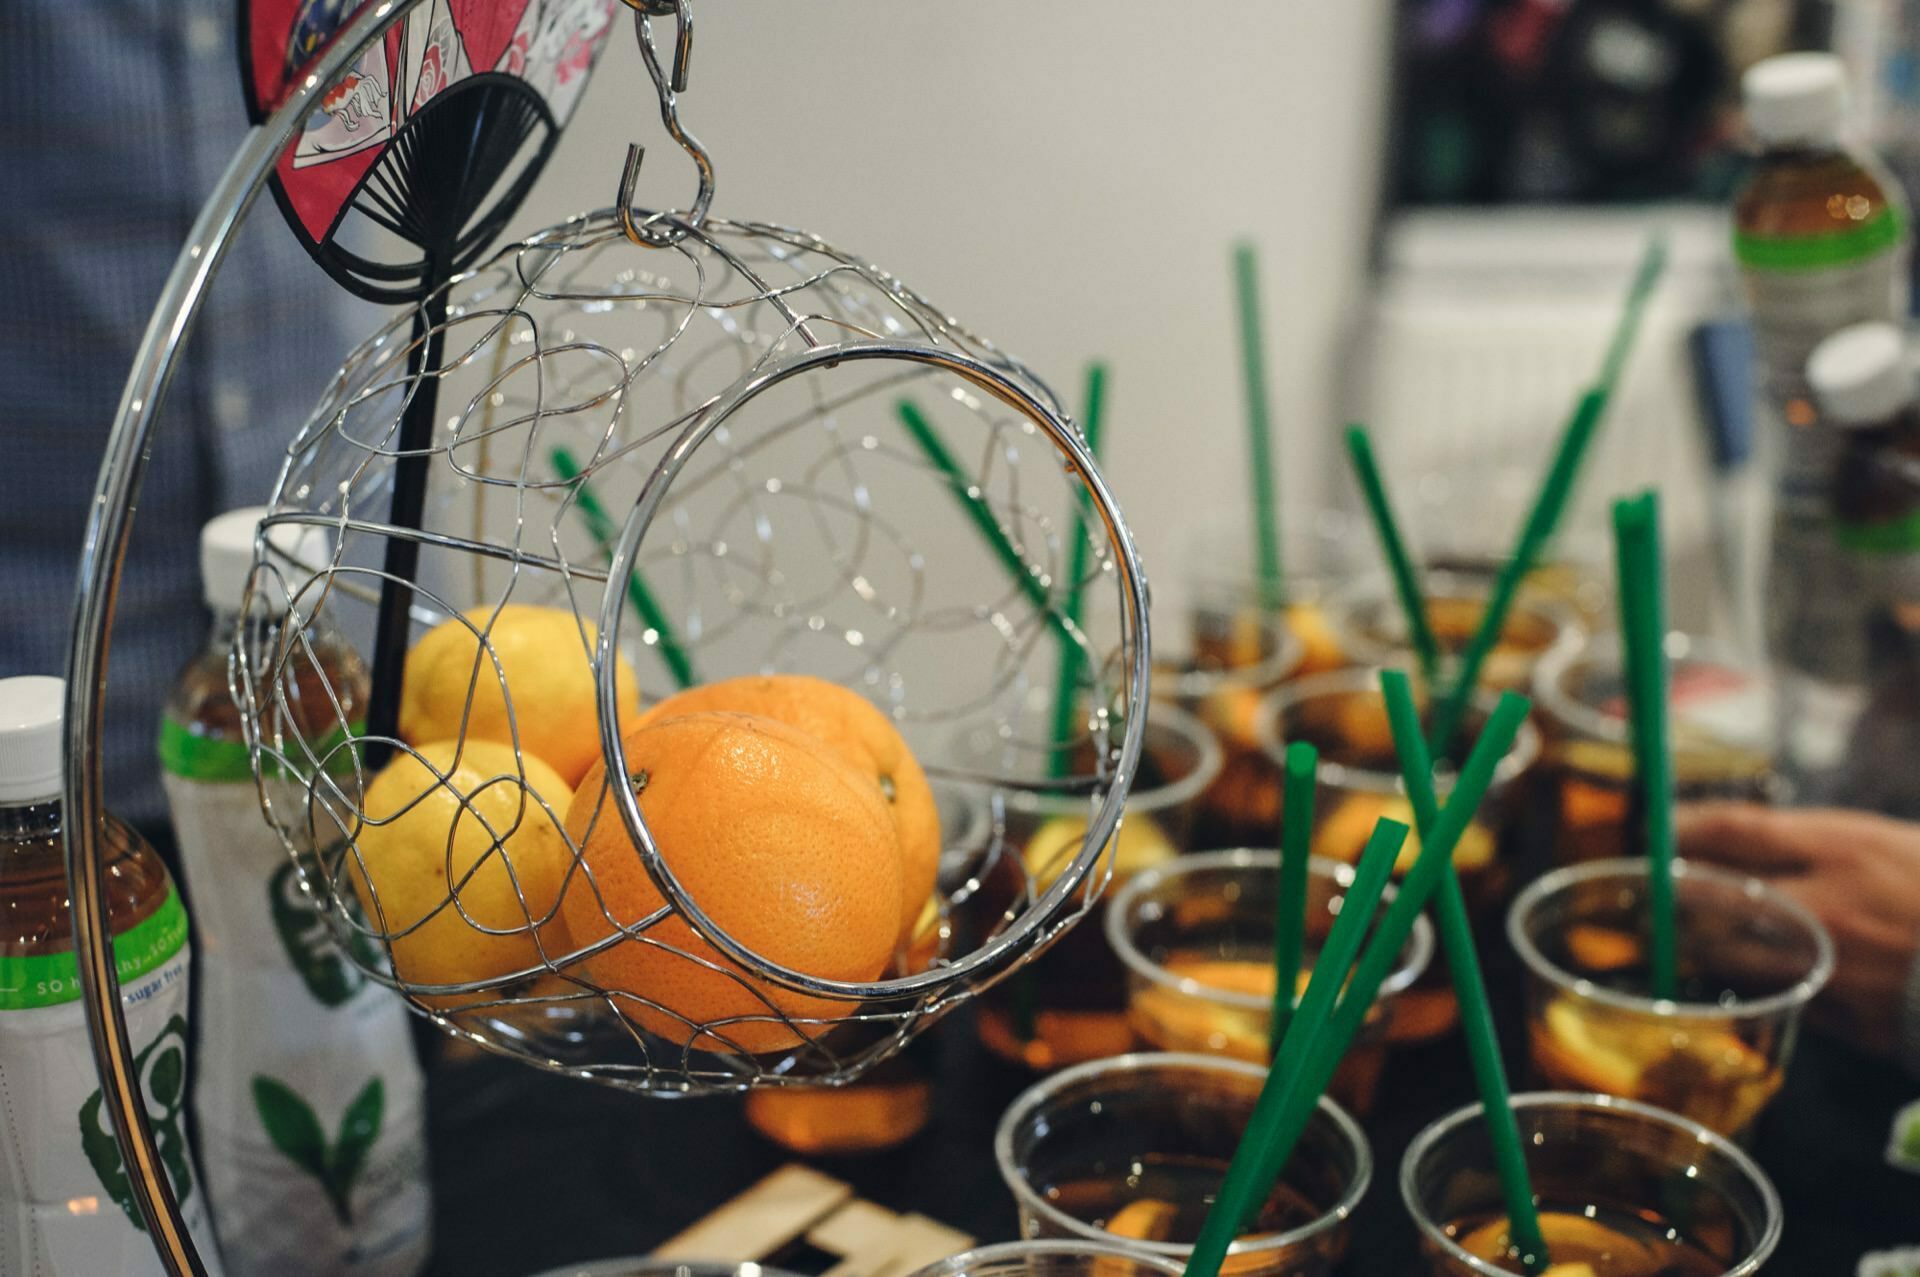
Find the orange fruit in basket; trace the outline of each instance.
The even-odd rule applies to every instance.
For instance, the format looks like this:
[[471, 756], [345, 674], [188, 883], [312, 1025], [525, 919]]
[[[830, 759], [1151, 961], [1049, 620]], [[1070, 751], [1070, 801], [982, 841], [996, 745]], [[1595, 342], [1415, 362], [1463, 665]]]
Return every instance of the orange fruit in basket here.
[[911, 938], [936, 885], [942, 835], [939, 812], [924, 773], [904, 739], [888, 718], [867, 699], [840, 685], [805, 675], [779, 674], [736, 678], [688, 689], [654, 705], [636, 721], [641, 726], [684, 714], [715, 711], [755, 714], [771, 718], [819, 739], [879, 786], [896, 829], [902, 861], [903, 892], [899, 938], [903, 943]]
[[[462, 739], [511, 743], [516, 726], [522, 751], [537, 756], [574, 785], [601, 754], [591, 649], [597, 638], [597, 627], [564, 609], [510, 603], [498, 609], [480, 606], [437, 626], [412, 647], [406, 659], [399, 723], [401, 737], [414, 745], [427, 740]], [[623, 725], [639, 712], [638, 682], [627, 660], [620, 658], [616, 673]], [[491, 656], [475, 633], [485, 633]]]
[[[573, 791], [555, 771], [533, 755], [518, 761], [510, 747], [492, 741], [432, 741], [397, 756], [370, 782], [360, 806], [366, 818], [346, 858], [350, 877], [370, 925], [391, 937], [393, 967], [401, 980], [419, 984], [453, 984], [493, 978], [538, 965], [542, 960], [534, 929], [552, 915], [574, 857], [558, 823], [570, 807]], [[557, 957], [569, 951], [562, 937], [542, 934], [547, 956]], [[463, 999], [426, 999], [432, 1005], [451, 1005]]]
[[[879, 978], [893, 955], [898, 934], [901, 864], [892, 820], [877, 787], [823, 742], [765, 716], [710, 712], [662, 719], [631, 730], [623, 741], [640, 805], [660, 852], [692, 900], [725, 932], [762, 958], [818, 978], [857, 982]], [[643, 932], [583, 961], [589, 979], [618, 998], [621, 1009], [654, 1035], [702, 1050], [762, 1053], [786, 1050], [823, 1031], [828, 1025], [792, 1025], [778, 1017], [833, 1018], [852, 1012], [851, 1003], [799, 994], [758, 978], [725, 958], [677, 915], [668, 915]], [[605, 789], [604, 764], [593, 765], [575, 797], [565, 821], [590, 876], [576, 876], [562, 900], [561, 917], [576, 949], [645, 919], [665, 904]]]

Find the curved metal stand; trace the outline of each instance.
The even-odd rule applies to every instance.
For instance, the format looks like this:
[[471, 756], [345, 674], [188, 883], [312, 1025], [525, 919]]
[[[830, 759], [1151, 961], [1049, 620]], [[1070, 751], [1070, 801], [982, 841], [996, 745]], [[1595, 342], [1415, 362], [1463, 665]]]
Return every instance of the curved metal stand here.
[[104, 1100], [136, 1199], [160, 1258], [172, 1277], [203, 1277], [207, 1270], [186, 1228], [156, 1147], [137, 1079], [123, 1013], [104, 888], [102, 776], [98, 752], [108, 667], [108, 635], [158, 409], [213, 278], [245, 216], [264, 189], [278, 157], [293, 139], [325, 90], [380, 38], [424, 0], [386, 0], [362, 12], [311, 65], [294, 93], [268, 120], [249, 133], [204, 205], [170, 273], [138, 350], [111, 430], [89, 516], [81, 559], [67, 670], [65, 807], [67, 867], [78, 969], [86, 1015]]

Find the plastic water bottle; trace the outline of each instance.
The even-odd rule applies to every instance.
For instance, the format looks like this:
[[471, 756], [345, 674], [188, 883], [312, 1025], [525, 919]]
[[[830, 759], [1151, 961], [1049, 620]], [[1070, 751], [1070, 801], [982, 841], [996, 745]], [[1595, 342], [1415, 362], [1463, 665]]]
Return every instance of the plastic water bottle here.
[[[49, 676], [0, 679], [0, 1272], [10, 1277], [159, 1277], [164, 1271], [147, 1233], [104, 1106], [81, 1003], [65, 871], [62, 802], [63, 681]], [[206, 1212], [207, 1195], [188, 1146], [187, 1120], [189, 925], [179, 894], [158, 855], [135, 831], [109, 815], [102, 830], [109, 914], [128, 1035], [159, 1152], [197, 1248], [214, 1272], [220, 1271]]]
[[1843, 433], [1821, 422], [1805, 377], [1807, 359], [1823, 337], [1856, 323], [1893, 320], [1905, 314], [1910, 236], [1907, 211], [1896, 186], [1871, 157], [1844, 144], [1848, 94], [1842, 64], [1829, 54], [1795, 53], [1764, 60], [1748, 71], [1742, 82], [1748, 123], [1763, 149], [1734, 203], [1734, 248], [1749, 301], [1762, 377], [1761, 443], [1777, 481], [1766, 610], [1769, 648], [1782, 682], [1782, 768], [1801, 801], [1832, 801], [1854, 727], [1866, 705], [1867, 651], [1857, 564], [1835, 542], [1828, 504]]
[[[320, 742], [362, 712], [368, 693], [365, 663], [321, 610], [297, 639], [282, 644], [288, 601], [285, 582], [263, 572], [249, 607], [245, 600], [262, 509], [243, 509], [216, 518], [204, 528], [200, 546], [204, 596], [215, 620], [206, 646], [179, 676], [168, 703], [159, 741], [164, 783], [202, 941], [198, 989], [200, 1048], [193, 1100], [215, 1226], [232, 1277], [408, 1277], [422, 1269], [430, 1248], [430, 1200], [424, 1139], [423, 1085], [402, 1002], [338, 951], [279, 836], [264, 819], [228, 678], [228, 656], [241, 629], [249, 652], [291, 654], [276, 680], [306, 742]], [[318, 530], [274, 541], [298, 562], [324, 562], [327, 537]], [[300, 788], [282, 781], [276, 800], [302, 802]], [[324, 815], [310, 827], [332, 829]]]
[[1920, 786], [1905, 763], [1920, 747], [1920, 584], [1920, 408], [1903, 330], [1893, 324], [1871, 323], [1846, 328], [1822, 341], [1809, 360], [1807, 375], [1825, 426], [1837, 432], [1841, 442], [1828, 500], [1830, 534], [1858, 589], [1854, 626], [1866, 650], [1865, 689], [1868, 704], [1855, 727], [1833, 791], [1834, 801], [1905, 817], [1920, 817]]

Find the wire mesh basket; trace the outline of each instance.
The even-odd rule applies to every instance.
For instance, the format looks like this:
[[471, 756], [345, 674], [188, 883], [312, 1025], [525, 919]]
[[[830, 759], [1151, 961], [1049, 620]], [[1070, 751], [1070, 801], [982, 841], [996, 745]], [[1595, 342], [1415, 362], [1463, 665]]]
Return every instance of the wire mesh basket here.
[[[292, 445], [257, 544], [253, 590], [282, 594], [290, 608], [275, 626], [243, 626], [229, 669], [252, 749], [263, 809], [345, 955], [449, 1031], [541, 1067], [653, 1094], [851, 1081], [950, 1009], [1035, 956], [1092, 906], [1142, 749], [1148, 677], [1145, 582], [1126, 525], [1070, 417], [1038, 378], [883, 272], [795, 229], [710, 218], [714, 167], [675, 114], [691, 48], [690, 0], [628, 0], [667, 131], [695, 163], [700, 191], [685, 212], [644, 212], [633, 197], [642, 152], [630, 150], [614, 211], [567, 221], [460, 269], [356, 348]], [[163, 1167], [125, 1030], [104, 891], [102, 739], [111, 622], [158, 413], [200, 310], [238, 230], [331, 87], [425, 0], [359, 6], [243, 142], [190, 229], [134, 358], [99, 473], [78, 583], [66, 705], [68, 868], [82, 998], [108, 1111], [142, 1217], [169, 1273], [204, 1273]], [[666, 780], [643, 767], [641, 717], [677, 686], [770, 672], [818, 675], [811, 692], [905, 749], [895, 763], [940, 796], [927, 902], [861, 861], [826, 885], [792, 873], [741, 908], [735, 864], [712, 852], [762, 814], [806, 806], [825, 773], [851, 774], [790, 728], [754, 726], [805, 755], [809, 786], [766, 775], [727, 802], [692, 786], [707, 836], [658, 836]], [[884, 951], [829, 970], [785, 943], [794, 898], [867, 907], [863, 936], [891, 909]], [[436, 734], [409, 731], [403, 706], [419, 647], [438, 634], [455, 646], [453, 710]], [[368, 851], [436, 803], [450, 813], [412, 891], [393, 890]], [[1039, 796], [1083, 810], [1036, 864], [1005, 820]], [[366, 642], [373, 676], [329, 662], [311, 636], [324, 609]], [[463, 937], [467, 969], [412, 962], [407, 949], [432, 925]], [[506, 660], [521, 608], [546, 619], [549, 642]], [[545, 758], [559, 701], [568, 703], [565, 778]], [[869, 849], [899, 794], [877, 784], [866, 803]], [[670, 64], [653, 46], [649, 19], [672, 16], [679, 30]], [[636, 951], [678, 966], [677, 980], [634, 979]], [[776, 862], [811, 845], [798, 837], [760, 845]], [[457, 262], [482, 233], [451, 221]]]
[[[574, 220], [510, 246], [448, 287], [436, 326], [403, 312], [356, 349], [291, 448], [267, 525], [323, 526], [332, 536], [328, 562], [298, 564], [263, 546], [255, 587], [283, 593], [292, 622], [269, 633], [244, 629], [232, 668], [258, 759], [266, 808], [345, 951], [453, 1032], [546, 1067], [650, 1092], [848, 1080], [1037, 950], [1086, 911], [1104, 883], [1094, 864], [1119, 816], [1145, 704], [1144, 588], [1118, 514], [1054, 397], [1034, 376], [881, 271], [798, 230], [710, 219], [665, 248], [636, 245], [612, 213]], [[1001, 811], [1011, 795], [1047, 790], [1085, 803], [1085, 830], [1053, 866], [1027, 865], [1001, 832], [970, 856], [944, 856], [940, 888], [875, 970], [831, 980], [766, 950], [813, 950], [753, 907], [702, 904], [703, 848], [654, 838], [621, 737], [630, 677], [652, 703], [678, 683], [767, 672], [801, 672], [852, 688], [881, 708], [949, 795]], [[451, 752], [412, 732], [366, 734], [362, 693], [328, 684], [302, 637], [323, 606], [351, 615], [395, 582], [382, 565], [392, 538], [415, 541], [414, 631], [448, 622], [455, 633]], [[600, 711], [583, 796], [552, 792], [556, 772], [528, 759], [559, 665], [592, 677]], [[422, 388], [416, 345], [443, 342], [424, 528], [401, 528], [386, 517], [401, 469], [424, 458], [397, 445], [403, 411]], [[382, 900], [390, 829], [423, 802], [458, 810], [436, 846], [409, 850], [435, 871], [430, 899]], [[558, 610], [567, 639], [532, 671], [493, 641], [518, 607]], [[1084, 670], [1064, 737], [1038, 711], [1062, 644]], [[487, 948], [471, 979], [429, 979], [408, 946]], [[413, 761], [403, 793], [369, 811], [372, 763], [390, 749]], [[496, 739], [508, 755], [461, 749], [469, 739]], [[1017, 866], [1018, 890], [982, 891]], [[643, 865], [649, 893], [619, 860]], [[758, 952], [734, 933], [766, 936]]]

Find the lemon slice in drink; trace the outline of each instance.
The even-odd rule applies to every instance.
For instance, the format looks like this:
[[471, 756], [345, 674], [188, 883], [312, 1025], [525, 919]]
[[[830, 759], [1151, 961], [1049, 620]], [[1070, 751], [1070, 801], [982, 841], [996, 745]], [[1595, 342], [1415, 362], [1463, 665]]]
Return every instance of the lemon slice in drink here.
[[[1060, 815], [1044, 822], [1026, 843], [1021, 859], [1036, 892], [1044, 891], [1060, 877], [1080, 849], [1088, 830], [1085, 819]], [[1112, 886], [1143, 870], [1176, 858], [1178, 851], [1161, 828], [1148, 815], [1126, 815], [1111, 848], [1113, 858]]]
[[[1351, 864], [1358, 860], [1380, 819], [1389, 818], [1410, 826], [1394, 868], [1396, 876], [1408, 872], [1418, 857], [1421, 845], [1409, 801], [1401, 796], [1353, 794], [1338, 802], [1320, 823], [1311, 843], [1314, 854]], [[1486, 825], [1474, 820], [1456, 842], [1453, 859], [1457, 873], [1466, 874], [1487, 867], [1494, 860], [1495, 843]]]

